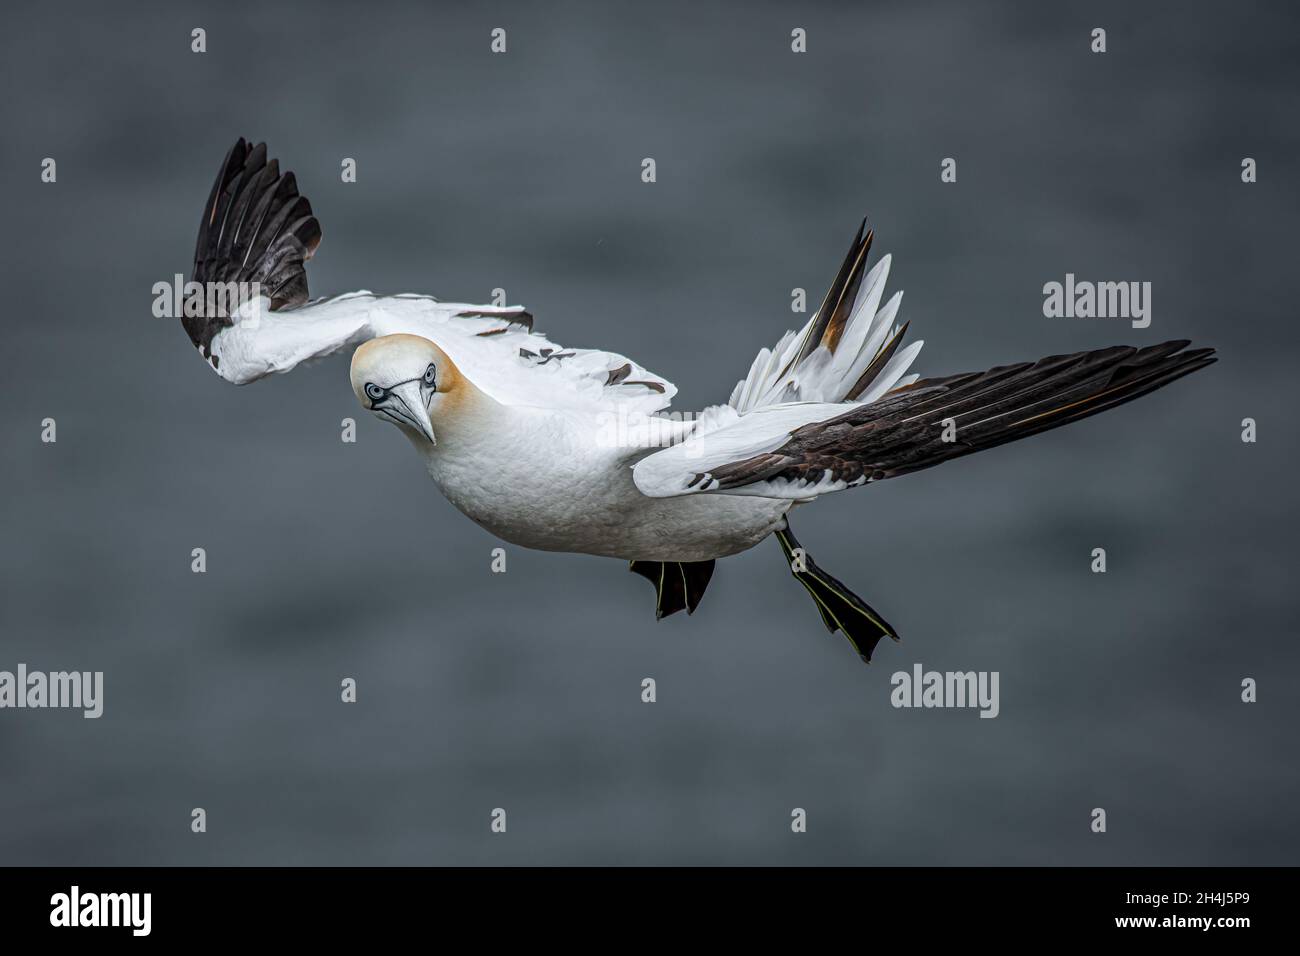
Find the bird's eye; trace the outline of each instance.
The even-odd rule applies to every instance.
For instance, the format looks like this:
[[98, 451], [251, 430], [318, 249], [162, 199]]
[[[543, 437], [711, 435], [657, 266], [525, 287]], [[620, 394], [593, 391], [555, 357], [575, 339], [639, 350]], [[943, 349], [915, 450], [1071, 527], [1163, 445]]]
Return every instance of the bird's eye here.
[[373, 383], [367, 383], [365, 386], [365, 393], [372, 402], [377, 402], [382, 400], [386, 395], [386, 390]]
[[436, 378], [436, 370], [435, 365], [431, 363], [424, 372], [423, 379], [423, 383], [427, 386], [431, 388], [435, 386]]

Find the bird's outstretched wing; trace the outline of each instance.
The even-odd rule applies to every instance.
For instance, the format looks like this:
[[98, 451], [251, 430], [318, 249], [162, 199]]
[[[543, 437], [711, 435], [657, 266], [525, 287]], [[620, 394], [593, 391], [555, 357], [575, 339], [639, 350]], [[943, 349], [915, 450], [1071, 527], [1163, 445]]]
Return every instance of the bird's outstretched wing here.
[[280, 173], [277, 160], [268, 160], [265, 144], [251, 145], [241, 138], [229, 151], [214, 183], [199, 229], [192, 279], [205, 290], [194, 311], [187, 308], [182, 323], [191, 340], [221, 377], [240, 385], [391, 333], [424, 335], [444, 350], [479, 388], [502, 403], [633, 411], [648, 414], [668, 407], [676, 390], [670, 382], [616, 353], [562, 347], [532, 329], [532, 316], [522, 307], [446, 303], [421, 295], [380, 295], [362, 292], [309, 301], [305, 264], [319, 244], [322, 231], [307, 199], [299, 194], [293, 173]]
[[1116, 347], [1052, 357], [972, 373], [922, 380], [891, 390], [869, 405], [778, 405], [727, 421], [710, 430], [700, 429], [687, 441], [644, 458], [634, 468], [635, 483], [644, 494], [660, 497], [705, 492], [802, 499], [920, 470], [949, 460], [1042, 432], [1123, 404], [1216, 361], [1212, 348], [1187, 349], [1185, 339], [1144, 348]]

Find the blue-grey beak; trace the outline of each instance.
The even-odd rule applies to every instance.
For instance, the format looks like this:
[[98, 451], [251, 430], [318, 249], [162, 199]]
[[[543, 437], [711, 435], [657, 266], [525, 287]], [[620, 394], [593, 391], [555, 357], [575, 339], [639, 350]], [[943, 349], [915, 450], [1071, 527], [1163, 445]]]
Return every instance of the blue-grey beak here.
[[430, 444], [437, 444], [423, 399], [421, 382], [417, 380], [396, 385], [391, 391], [391, 396], [384, 409], [396, 420], [408, 426], [427, 439]]

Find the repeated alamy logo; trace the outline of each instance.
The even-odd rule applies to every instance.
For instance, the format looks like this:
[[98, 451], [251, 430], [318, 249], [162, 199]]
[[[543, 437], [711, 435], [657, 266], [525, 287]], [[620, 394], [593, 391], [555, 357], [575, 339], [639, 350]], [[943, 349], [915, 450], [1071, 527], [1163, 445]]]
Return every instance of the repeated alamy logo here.
[[68, 893], [56, 893], [51, 898], [50, 924], [54, 927], [130, 927], [134, 936], [148, 936], [151, 931], [151, 893], [83, 893], [77, 885], [73, 885]]
[[1043, 286], [1043, 315], [1049, 318], [1118, 318], [1129, 319], [1133, 328], [1147, 328], [1151, 323], [1151, 282], [1126, 281], [1112, 282], [1077, 281], [1073, 273], [1067, 273], [1064, 282], [1050, 281]]
[[161, 281], [152, 286], [153, 299], [152, 314], [158, 318], [203, 317], [234, 316], [242, 307], [247, 306], [241, 326], [255, 328], [260, 315], [260, 306], [264, 293], [259, 282], [187, 282], [180, 273], [174, 275], [171, 282]]
[[996, 718], [1000, 712], [999, 693], [999, 671], [980, 671], [954, 672], [924, 671], [922, 663], [915, 663], [911, 672], [898, 671], [891, 676], [891, 704], [896, 708], [978, 708], [980, 718]]
[[[596, 418], [595, 440], [597, 447], [619, 449], [664, 448], [681, 443], [694, 432], [703, 413], [671, 411], [653, 414], [619, 409], [599, 414]], [[698, 445], [687, 445], [684, 453], [687, 458], [699, 457]]]
[[81, 709], [86, 719], [100, 718], [103, 711], [103, 672], [29, 671], [26, 664], [19, 663], [15, 671], [0, 671], [0, 708], [35, 709], [52, 708]]

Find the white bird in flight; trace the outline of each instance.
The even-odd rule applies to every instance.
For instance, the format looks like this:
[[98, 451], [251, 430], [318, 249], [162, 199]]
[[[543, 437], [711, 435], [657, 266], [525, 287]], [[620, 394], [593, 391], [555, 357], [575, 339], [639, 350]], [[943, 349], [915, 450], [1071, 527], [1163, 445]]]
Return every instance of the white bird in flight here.
[[[760, 351], [726, 403], [683, 418], [667, 412], [676, 389], [669, 381], [617, 353], [561, 347], [534, 330], [532, 316], [522, 308], [440, 302], [426, 295], [379, 295], [364, 291], [308, 301], [305, 265], [321, 239], [320, 227], [291, 172], [282, 174], [263, 143], [252, 147], [240, 138], [221, 166], [200, 225], [192, 280], [204, 288], [204, 308], [186, 308], [182, 325], [219, 376], [240, 385], [352, 347], [351, 384], [360, 404], [407, 435], [442, 494], [465, 515], [506, 542], [530, 548], [621, 558], [656, 586], [658, 617], [698, 607], [716, 562], [775, 535], [793, 572], [812, 597], [827, 629], [842, 631], [865, 661], [883, 636], [898, 637], [881, 615], [811, 560], [790, 531], [788, 513], [819, 496], [914, 471], [1065, 424], [1134, 399], [1215, 361], [1212, 348], [1188, 349], [1185, 339], [1142, 348], [1112, 347], [926, 380], [908, 372], [922, 344], [901, 345], [908, 325], [896, 325], [901, 291], [883, 300], [890, 257], [866, 269], [873, 234], [860, 228], [829, 291], [809, 323]], [[233, 284], [256, 291], [234, 308], [211, 308], [213, 291]]]

